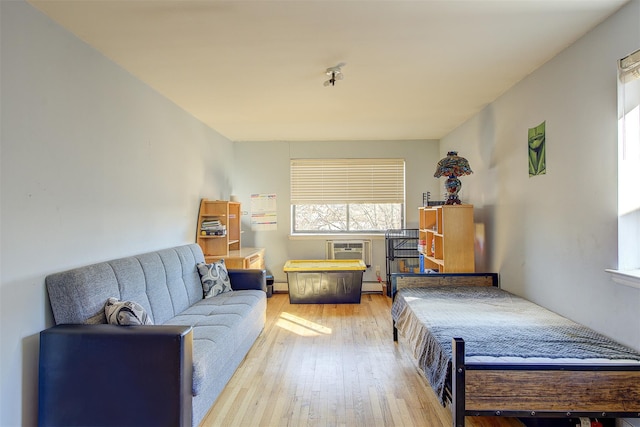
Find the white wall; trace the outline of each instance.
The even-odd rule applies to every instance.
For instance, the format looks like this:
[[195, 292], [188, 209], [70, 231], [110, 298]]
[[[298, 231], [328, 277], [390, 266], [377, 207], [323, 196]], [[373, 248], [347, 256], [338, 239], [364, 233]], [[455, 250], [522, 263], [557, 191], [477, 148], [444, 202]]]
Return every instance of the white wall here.
[[[635, 348], [640, 350], [640, 289], [614, 284], [604, 269], [617, 267], [617, 154], [616, 61], [640, 47], [640, 1], [635, 0], [525, 79], [441, 141], [441, 155], [454, 146], [469, 160], [475, 173], [463, 179], [469, 200], [477, 207], [476, 221], [485, 224], [490, 269], [500, 273], [503, 287], [597, 330]], [[547, 175], [528, 178], [527, 129], [546, 121]]]
[[140, 82], [28, 5], [20, 1], [1, 1], [1, 160], [0, 371], [0, 426], [35, 425], [37, 413], [37, 379], [38, 333], [53, 324], [44, 284], [46, 274], [77, 266], [195, 241], [197, 208], [201, 197], [228, 198], [233, 159], [231, 143]]
[[[420, 141], [352, 141], [330, 142], [323, 141], [305, 142], [235, 142], [235, 161], [238, 166], [235, 172], [233, 193], [238, 196], [243, 205], [243, 210], [250, 214], [250, 195], [256, 193], [273, 193], [277, 194], [278, 222], [277, 231], [251, 231], [249, 214], [243, 217], [242, 246], [266, 247], [265, 260], [268, 268], [274, 276], [276, 282], [286, 282], [286, 276], [283, 270], [284, 263], [289, 259], [325, 259], [325, 239], [289, 239], [290, 225], [290, 191], [289, 182], [290, 158], [368, 158], [375, 157], [404, 158], [406, 167], [406, 210], [407, 228], [418, 228], [418, 208], [422, 203], [422, 192], [430, 191], [434, 200], [442, 198], [443, 182], [433, 177], [436, 164], [439, 159], [438, 142], [434, 140], [422, 140]], [[380, 265], [383, 278], [385, 274], [385, 251], [383, 239], [373, 240], [373, 252], [372, 267], [365, 272], [364, 281], [375, 281], [375, 266]]]

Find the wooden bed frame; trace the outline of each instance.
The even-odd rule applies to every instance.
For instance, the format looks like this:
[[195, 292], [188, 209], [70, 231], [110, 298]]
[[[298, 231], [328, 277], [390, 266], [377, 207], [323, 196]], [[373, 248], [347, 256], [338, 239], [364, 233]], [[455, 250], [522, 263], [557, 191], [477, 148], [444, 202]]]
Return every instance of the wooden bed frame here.
[[[450, 378], [445, 387], [450, 396], [454, 427], [465, 426], [465, 416], [487, 416], [561, 418], [587, 417], [592, 418], [640, 418], [640, 364], [506, 364], [465, 362], [465, 344], [462, 338], [452, 337], [452, 367]], [[498, 286], [498, 275], [493, 273], [427, 274], [420, 275], [397, 273], [392, 275], [392, 297], [400, 288], [445, 285]], [[394, 341], [398, 341], [398, 332], [394, 321], [393, 331]]]

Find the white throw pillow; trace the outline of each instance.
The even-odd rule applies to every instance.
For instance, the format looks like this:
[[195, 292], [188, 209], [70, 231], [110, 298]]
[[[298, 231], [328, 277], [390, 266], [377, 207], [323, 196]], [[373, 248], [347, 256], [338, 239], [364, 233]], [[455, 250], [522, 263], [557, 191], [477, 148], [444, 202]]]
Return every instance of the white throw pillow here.
[[151, 318], [140, 304], [132, 301], [120, 301], [116, 298], [112, 297], [107, 300], [105, 307], [105, 313], [108, 324], [123, 325], [153, 325], [153, 322]]

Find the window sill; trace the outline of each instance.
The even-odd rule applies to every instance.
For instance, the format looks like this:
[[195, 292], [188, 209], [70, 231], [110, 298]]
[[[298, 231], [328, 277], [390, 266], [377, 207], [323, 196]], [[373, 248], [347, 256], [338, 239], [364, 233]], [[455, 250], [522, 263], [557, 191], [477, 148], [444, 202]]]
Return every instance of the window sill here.
[[619, 284], [636, 288], [640, 289], [640, 269], [632, 270], [619, 270], [607, 269], [606, 271], [611, 274], [611, 277], [613, 281]]

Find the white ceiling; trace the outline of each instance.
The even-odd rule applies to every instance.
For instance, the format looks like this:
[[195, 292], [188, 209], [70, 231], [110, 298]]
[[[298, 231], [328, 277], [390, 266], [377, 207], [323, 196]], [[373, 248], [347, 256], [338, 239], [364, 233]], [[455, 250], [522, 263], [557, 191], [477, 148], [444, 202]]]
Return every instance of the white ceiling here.
[[[622, 6], [627, 0], [316, 0], [260, 1], [176, 0], [28, 0], [34, 6], [206, 124], [233, 141], [288, 140], [377, 140], [438, 139], [448, 133]], [[326, 68], [345, 61], [344, 78], [333, 87], [324, 87]]]

